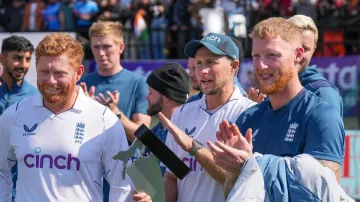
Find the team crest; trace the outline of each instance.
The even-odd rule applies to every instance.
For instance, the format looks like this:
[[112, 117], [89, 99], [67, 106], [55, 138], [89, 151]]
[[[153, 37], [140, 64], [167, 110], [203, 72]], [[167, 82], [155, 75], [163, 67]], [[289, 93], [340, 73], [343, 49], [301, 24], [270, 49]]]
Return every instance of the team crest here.
[[85, 123], [80, 122], [76, 123], [75, 135], [74, 136], [75, 143], [82, 144], [85, 128], [86, 125], [84, 124]]

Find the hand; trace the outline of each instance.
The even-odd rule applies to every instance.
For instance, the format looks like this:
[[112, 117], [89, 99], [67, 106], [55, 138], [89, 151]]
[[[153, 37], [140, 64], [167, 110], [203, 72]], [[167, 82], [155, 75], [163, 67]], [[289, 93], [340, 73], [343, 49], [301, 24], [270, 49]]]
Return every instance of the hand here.
[[259, 103], [263, 102], [264, 100], [264, 99], [268, 96], [262, 93], [260, 93], [259, 89], [256, 89], [256, 90], [253, 88], [252, 87], [249, 91], [249, 92], [247, 97], [253, 101]]
[[217, 140], [215, 143], [215, 145], [209, 141], [207, 143], [213, 155], [214, 161], [215, 163], [225, 170], [229, 172], [230, 175], [238, 176], [242, 167], [244, 163], [248, 158], [252, 157], [252, 130], [248, 129], [246, 133], [246, 137], [244, 138], [235, 124], [229, 125], [228, 121], [223, 121], [220, 125], [219, 130], [216, 134]]
[[108, 106], [111, 111], [115, 113], [115, 114], [120, 112], [119, 107], [118, 109], [117, 105], [119, 101], [119, 95], [120, 95], [118, 91], [116, 90], [112, 93], [111, 94], [108, 90], [106, 93], [107, 94], [109, 98], [106, 99], [102, 93], [99, 93], [96, 97], [95, 99], [100, 103], [106, 106]]
[[85, 95], [90, 98], [93, 99], [95, 98], [94, 93], [95, 95], [95, 87], [93, 86], [91, 86], [89, 92], [87, 89], [86, 83], [82, 82], [80, 84], [81, 89], [82, 88]]
[[131, 194], [133, 194], [133, 202], [152, 202], [151, 198], [150, 197], [150, 196], [143, 192], [139, 192], [139, 193], [135, 191]]
[[175, 141], [184, 151], [189, 152], [190, 152], [193, 142], [192, 144], [193, 139], [191, 138], [180, 129], [168, 119], [160, 112], [159, 112], [158, 116], [164, 127], [167, 128], [170, 133], [174, 138]]
[[103, 14], [103, 16], [106, 18], [104, 19], [109, 19], [111, 16], [111, 12], [107, 11], [106, 10]]

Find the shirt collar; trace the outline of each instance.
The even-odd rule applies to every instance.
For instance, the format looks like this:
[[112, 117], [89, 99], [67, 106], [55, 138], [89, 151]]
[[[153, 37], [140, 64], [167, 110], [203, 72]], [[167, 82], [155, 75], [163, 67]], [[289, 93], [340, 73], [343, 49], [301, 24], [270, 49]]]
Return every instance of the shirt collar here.
[[[82, 111], [84, 109], [84, 105], [87, 98], [82, 89], [78, 86], [76, 86], [75, 89], [77, 93], [77, 97], [74, 104], [72, 108], [73, 109], [80, 111]], [[33, 106], [40, 107], [44, 107], [43, 104], [43, 98], [41, 94], [42, 93], [39, 93], [35, 95], [33, 101]]]

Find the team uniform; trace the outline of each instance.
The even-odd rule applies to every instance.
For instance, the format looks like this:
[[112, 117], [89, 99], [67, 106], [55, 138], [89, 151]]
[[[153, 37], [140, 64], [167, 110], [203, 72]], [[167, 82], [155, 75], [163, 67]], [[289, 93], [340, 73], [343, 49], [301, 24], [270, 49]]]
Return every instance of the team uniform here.
[[244, 136], [248, 128], [252, 128], [253, 134], [253, 151], [265, 154], [272, 154], [278, 156], [286, 156], [290, 157], [304, 153], [308, 154], [317, 159], [326, 160], [342, 164], [344, 156], [344, 140], [345, 134], [343, 122], [338, 112], [334, 108], [312, 93], [304, 89], [296, 96], [290, 102], [279, 109], [275, 110], [272, 109], [269, 99], [249, 109], [239, 117], [236, 124]]
[[122, 161], [116, 161], [112, 159], [112, 155], [122, 150], [127, 150], [128, 146], [124, 129], [118, 119], [108, 108], [85, 96], [81, 89], [77, 88], [78, 94], [75, 104], [71, 109], [56, 115], [43, 106], [42, 96], [38, 94], [20, 101], [12, 106], [1, 116], [0, 125], [0, 201], [11, 202], [11, 191], [12, 185], [10, 168], [18, 161], [18, 176], [16, 201], [26, 202], [51, 201], [75, 201], [79, 202], [92, 201], [103, 201], [103, 172], [107, 173], [105, 177], [111, 186], [110, 195], [110, 201], [122, 201], [131, 200], [131, 183], [128, 177], [122, 181]]
[[329, 81], [324, 77], [322, 73], [318, 72], [316, 68], [316, 64], [308, 67], [303, 71], [299, 73], [299, 78], [302, 85], [306, 89], [312, 92], [317, 96], [323, 99], [324, 101], [332, 106], [340, 113], [341, 117], [343, 117], [343, 101], [341, 97], [337, 88]]
[[[239, 115], [248, 108], [256, 104], [243, 96], [237, 86], [229, 99], [225, 104], [214, 110], [206, 110], [206, 95], [199, 100], [185, 104], [177, 109], [172, 116], [171, 121], [178, 127], [188, 135], [193, 138], [204, 144], [207, 148], [206, 141], [216, 142], [216, 132], [218, 129], [220, 123], [224, 120], [228, 120], [233, 123]], [[183, 180], [177, 180], [178, 197], [177, 201], [180, 202], [200, 201], [213, 202], [225, 202], [222, 185], [215, 181], [200, 165], [193, 156], [183, 150], [174, 140], [172, 135], [168, 133], [166, 140], [166, 144], [184, 163], [190, 167], [191, 171]], [[171, 172], [168, 168], [166, 172]]]
[[328, 168], [323, 166], [315, 159], [309, 155], [305, 154], [296, 155], [292, 158], [288, 157], [281, 157], [270, 155], [263, 155], [255, 153], [253, 158], [247, 159], [241, 170], [241, 173], [228, 196], [227, 202], [249, 201], [258, 202], [270, 202], [311, 201], [316, 202], [329, 201], [354, 202], [342, 189], [339, 185], [333, 172]]

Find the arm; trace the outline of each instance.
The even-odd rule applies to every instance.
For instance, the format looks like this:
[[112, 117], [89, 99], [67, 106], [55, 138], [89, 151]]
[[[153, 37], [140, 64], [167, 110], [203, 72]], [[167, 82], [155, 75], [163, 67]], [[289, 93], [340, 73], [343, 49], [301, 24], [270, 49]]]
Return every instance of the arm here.
[[104, 135], [105, 140], [104, 143], [102, 161], [106, 173], [108, 173], [105, 177], [109, 184], [110, 188], [109, 201], [125, 201], [131, 197], [131, 183], [130, 179], [127, 174], [125, 180], [122, 179], [122, 170], [123, 168], [122, 161], [118, 160], [113, 160], [112, 157], [113, 155], [122, 150], [123, 151], [128, 149], [128, 145], [125, 133], [121, 123], [120, 123], [115, 115], [108, 109], [107, 109], [104, 115], [105, 128]]
[[10, 138], [7, 129], [8, 128], [10, 123], [12, 123], [11, 118], [10, 112], [15, 107], [11, 107], [1, 116], [0, 117], [0, 201], [9, 202], [11, 202], [12, 198], [12, 188], [13, 186], [11, 169], [15, 164], [16, 160], [16, 156], [15, 155], [12, 151], [10, 147]]
[[164, 176], [165, 194], [165, 201], [168, 202], [176, 202], [177, 200], [178, 195], [177, 188], [177, 177], [173, 174], [169, 172], [166, 172]]
[[343, 123], [338, 111], [329, 105], [324, 103], [316, 107], [310, 114], [308, 118], [306, 128], [305, 135], [306, 133], [305, 142], [304, 153], [309, 154], [320, 162], [323, 166], [328, 167], [333, 171], [339, 182], [340, 176], [341, 165], [343, 161], [344, 151], [344, 147], [345, 131]]
[[147, 126], [150, 127], [151, 117], [145, 114], [134, 114], [132, 118], [132, 120], [128, 119], [121, 111], [118, 112], [122, 114], [120, 120], [124, 127], [128, 141], [133, 142], [135, 139], [134, 133], [141, 124], [143, 123]]

